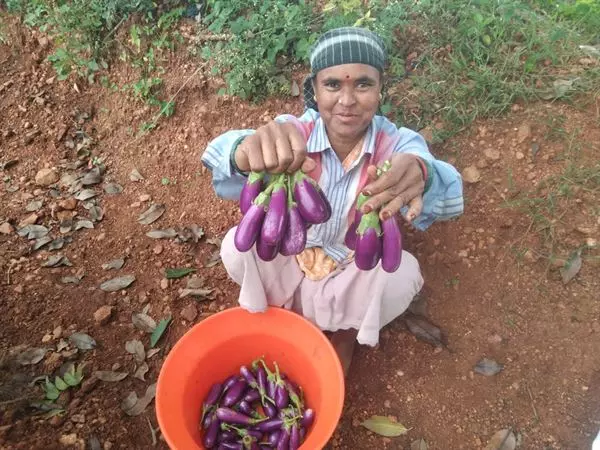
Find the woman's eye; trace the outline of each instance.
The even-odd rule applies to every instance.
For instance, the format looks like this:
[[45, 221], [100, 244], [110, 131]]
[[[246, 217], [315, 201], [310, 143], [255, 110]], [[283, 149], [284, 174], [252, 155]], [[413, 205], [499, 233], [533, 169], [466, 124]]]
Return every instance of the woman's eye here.
[[335, 81], [329, 81], [325, 83], [325, 86], [328, 88], [335, 89], [339, 88], [339, 83]]

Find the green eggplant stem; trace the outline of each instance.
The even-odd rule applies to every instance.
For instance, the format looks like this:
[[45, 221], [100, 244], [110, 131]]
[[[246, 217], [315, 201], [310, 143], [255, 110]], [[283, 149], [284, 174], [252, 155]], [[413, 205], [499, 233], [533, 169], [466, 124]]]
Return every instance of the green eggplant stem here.
[[265, 176], [265, 172], [251, 172], [248, 177], [248, 182], [251, 184], [255, 183], [255, 182], [263, 180]]
[[296, 205], [296, 204], [293, 197], [293, 187], [292, 176], [286, 175], [288, 204], [288, 209], [289, 209]]
[[368, 199], [369, 197], [365, 195], [362, 193], [360, 193], [357, 199], [356, 204], [356, 209], [360, 209]]
[[270, 201], [271, 195], [276, 185], [277, 184], [272, 181], [271, 182], [264, 191], [259, 194], [256, 198], [253, 203], [257, 206], [260, 206], [267, 207]]
[[378, 213], [377, 211], [372, 211], [366, 214], [363, 214], [359, 225], [357, 230], [358, 234], [362, 236], [369, 228], [373, 228], [376, 232], [379, 237], [382, 233], [381, 226]]

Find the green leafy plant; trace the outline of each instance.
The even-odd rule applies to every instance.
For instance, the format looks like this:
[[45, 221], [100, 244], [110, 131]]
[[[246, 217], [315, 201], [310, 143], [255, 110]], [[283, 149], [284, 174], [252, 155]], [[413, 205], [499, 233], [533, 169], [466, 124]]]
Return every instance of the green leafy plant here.
[[70, 388], [78, 386], [83, 380], [83, 370], [86, 364], [79, 364], [76, 370], [75, 365], [71, 365], [68, 371], [64, 374], [62, 378], [60, 376], [56, 376], [53, 383], [47, 376], [42, 387], [44, 391], [46, 399], [52, 401], [58, 399], [61, 392], [65, 391]]

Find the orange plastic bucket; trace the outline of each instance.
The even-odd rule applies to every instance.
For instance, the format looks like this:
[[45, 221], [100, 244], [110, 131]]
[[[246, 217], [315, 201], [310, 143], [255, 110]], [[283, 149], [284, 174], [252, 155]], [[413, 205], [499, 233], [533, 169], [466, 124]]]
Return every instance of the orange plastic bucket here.
[[307, 406], [315, 410], [315, 420], [300, 448], [304, 450], [318, 450], [323, 448], [331, 437], [340, 419], [344, 401], [344, 378], [342, 368], [336, 352], [327, 338], [316, 326], [298, 314], [279, 308], [270, 308], [264, 313], [251, 313], [237, 307], [216, 314], [195, 325], [175, 345], [164, 362], [157, 382], [156, 409], [159, 426], [168, 445], [174, 450], [187, 450], [204, 449], [199, 423], [202, 403], [213, 383], [220, 381], [239, 371], [240, 365], [247, 365], [262, 356], [272, 368], [272, 361], [277, 361], [281, 370], [304, 389]]

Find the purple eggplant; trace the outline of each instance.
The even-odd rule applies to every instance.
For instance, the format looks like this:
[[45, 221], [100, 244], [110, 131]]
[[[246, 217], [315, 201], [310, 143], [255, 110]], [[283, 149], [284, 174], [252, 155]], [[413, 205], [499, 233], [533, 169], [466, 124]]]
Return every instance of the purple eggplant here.
[[292, 178], [288, 176], [288, 221], [285, 233], [281, 244], [280, 253], [285, 256], [290, 256], [298, 254], [302, 252], [306, 245], [308, 227], [299, 211], [298, 206], [293, 197], [293, 185]]
[[243, 402], [244, 401], [250, 404], [260, 399], [260, 395], [258, 391], [254, 389], [252, 389], [247, 392], [243, 398]]
[[238, 402], [242, 398], [247, 387], [247, 383], [245, 379], [241, 378], [229, 388], [226, 392], [222, 402], [222, 406], [228, 407], [232, 406]]
[[306, 435], [306, 430], [305, 428], [301, 426], [299, 430], [300, 443], [303, 443]]
[[251, 172], [242, 190], [240, 197], [240, 209], [242, 214], [246, 214], [252, 203], [258, 196], [262, 190], [263, 186], [264, 172], [257, 173], [255, 172]]
[[234, 243], [237, 250], [243, 252], [250, 250], [257, 240], [261, 233], [261, 229], [266, 213], [267, 206], [270, 198], [270, 193], [268, 190], [261, 193], [250, 206], [247, 212], [242, 218], [237, 227], [234, 237]]
[[277, 419], [272, 419], [265, 421], [259, 423], [256, 427], [259, 431], [264, 432], [272, 432], [278, 430], [282, 427], [283, 423], [283, 420], [276, 418]]
[[314, 410], [309, 408], [305, 410], [302, 416], [301, 425], [305, 428], [309, 428], [312, 424], [314, 421], [315, 415]]
[[228, 389], [241, 379], [241, 377], [240, 376], [236, 374], [229, 377], [223, 382], [223, 392], [227, 392]]
[[247, 402], [243, 400], [239, 402], [238, 407], [239, 411], [247, 415], [251, 416], [255, 412], [254, 411], [251, 405]]
[[273, 246], [268, 244], [263, 240], [261, 235], [259, 235], [256, 244], [256, 252], [260, 259], [266, 262], [269, 262], [275, 259], [275, 258], [279, 252], [279, 244]]
[[277, 386], [274, 379], [270, 378], [274, 375], [269, 374], [268, 377], [269, 377], [267, 383], [267, 390], [268, 396], [272, 399], [274, 399], [276, 392], [276, 388]]
[[392, 216], [383, 222], [382, 227], [383, 236], [382, 239], [382, 266], [383, 270], [389, 273], [394, 273], [400, 266], [402, 255], [402, 237], [396, 216]]
[[289, 450], [297, 450], [300, 446], [301, 442], [300, 439], [299, 428], [297, 424], [293, 424], [291, 428], [289, 443]]
[[299, 254], [305, 249], [307, 238], [307, 230], [306, 225], [297, 205], [290, 206], [288, 210], [289, 217], [286, 230], [280, 247], [280, 253], [285, 256], [290, 256]]
[[261, 241], [272, 247], [278, 245], [281, 241], [287, 228], [288, 215], [287, 208], [287, 175], [279, 175], [274, 181], [274, 183], [268, 208], [261, 229]]
[[223, 442], [219, 444], [218, 450], [244, 450], [244, 445], [240, 442]]
[[344, 241], [345, 245], [351, 250], [355, 250], [356, 246], [357, 233], [358, 223], [360, 221], [359, 216], [361, 216], [361, 213], [357, 211], [355, 216], [355, 220], [350, 224], [346, 233]]
[[256, 372], [257, 384], [258, 382], [259, 389], [265, 392], [267, 391], [267, 374], [264, 368], [260, 366], [261, 365], [257, 363], [252, 366], [255, 368]]
[[218, 441], [219, 443], [224, 442], [232, 442], [237, 441], [239, 437], [235, 432], [228, 430], [226, 431], [221, 431], [221, 432], [218, 437]]
[[293, 191], [294, 195], [294, 199], [297, 203], [300, 214], [306, 223], [315, 224], [325, 223], [331, 216], [331, 207], [325, 196], [320, 190], [319, 186], [310, 178], [300, 171], [296, 173]]
[[263, 408], [267, 417], [271, 418], [271, 419], [277, 416], [278, 412], [277, 408], [267, 400], [263, 405]]
[[202, 416], [204, 418], [207, 412], [213, 407], [214, 407], [217, 402], [218, 401], [223, 390], [223, 385], [220, 383], [215, 383], [210, 389], [208, 394], [203, 403]]
[[362, 216], [357, 232], [358, 233], [355, 252], [355, 265], [361, 270], [370, 270], [377, 266], [381, 256], [381, 227], [377, 211], [373, 211]]
[[255, 376], [250, 369], [246, 366], [241, 366], [240, 368], [240, 372], [241, 374], [247, 382], [249, 386], [256, 389], [258, 386], [257, 380]]
[[213, 417], [209, 426], [205, 434], [203, 442], [204, 442], [204, 446], [208, 449], [212, 448], [215, 446], [220, 428], [220, 422], [218, 417]]
[[276, 405], [278, 409], [282, 409], [288, 406], [289, 400], [289, 395], [285, 385], [278, 385], [276, 389], [275, 400], [275, 405]]
[[272, 447], [276, 447], [279, 441], [280, 436], [280, 432], [281, 431], [277, 430], [270, 433], [267, 439], [267, 444]]
[[248, 425], [253, 425], [261, 421], [258, 419], [254, 419], [249, 416], [226, 407], [219, 407], [216, 412], [217, 418], [221, 421], [227, 424]]
[[280, 438], [276, 448], [278, 450], [289, 450], [290, 435], [290, 431], [285, 426], [281, 428]]
[[355, 250], [356, 245], [357, 233], [358, 227], [362, 217], [362, 213], [360, 209], [364, 204], [368, 198], [368, 197], [361, 193], [360, 193], [356, 201], [355, 208], [355, 213], [353, 222], [350, 225], [346, 233], [345, 238], [345, 244], [350, 250]]
[[202, 428], [205, 430], [207, 430], [210, 426], [215, 416], [213, 415], [215, 414], [206, 414], [202, 420]]

